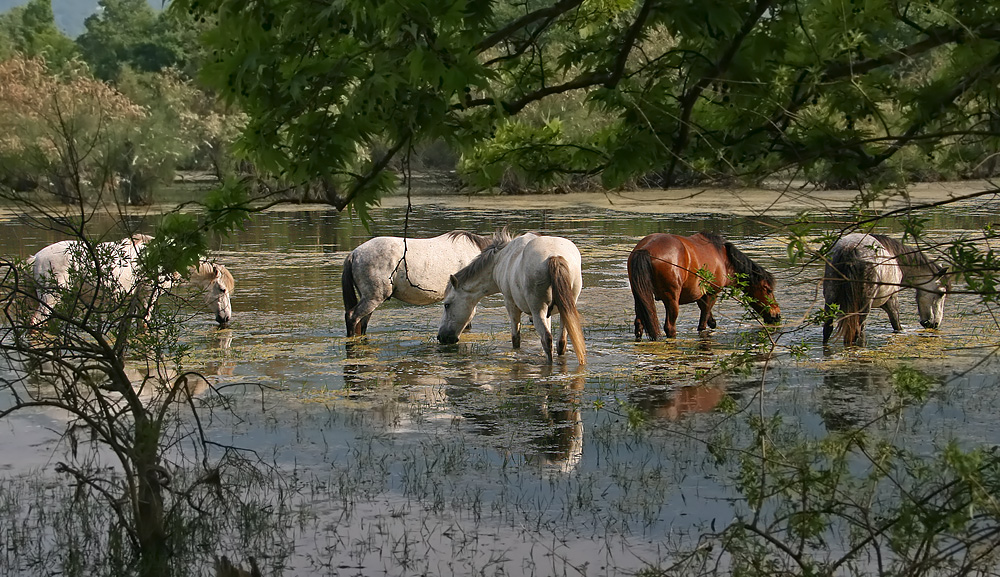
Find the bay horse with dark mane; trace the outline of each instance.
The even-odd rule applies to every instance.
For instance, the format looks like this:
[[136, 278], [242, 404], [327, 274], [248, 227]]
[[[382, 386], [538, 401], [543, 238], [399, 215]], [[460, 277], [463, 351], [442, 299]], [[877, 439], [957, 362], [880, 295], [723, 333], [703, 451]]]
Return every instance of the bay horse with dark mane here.
[[665, 307], [666, 319], [663, 327], [667, 337], [676, 338], [676, 321], [680, 305], [696, 302], [701, 310], [698, 331], [717, 327], [712, 311], [720, 289], [733, 285], [743, 278], [746, 282], [746, 291], [750, 298], [750, 306], [768, 324], [780, 322], [780, 310], [773, 293], [775, 282], [773, 275], [760, 266], [719, 235], [707, 232], [701, 232], [687, 237], [672, 234], [654, 233], [643, 238], [632, 251], [627, 262], [628, 274], [636, 308], [635, 331], [636, 340], [641, 340], [644, 329], [651, 341], [660, 337], [655, 300], [663, 301]]

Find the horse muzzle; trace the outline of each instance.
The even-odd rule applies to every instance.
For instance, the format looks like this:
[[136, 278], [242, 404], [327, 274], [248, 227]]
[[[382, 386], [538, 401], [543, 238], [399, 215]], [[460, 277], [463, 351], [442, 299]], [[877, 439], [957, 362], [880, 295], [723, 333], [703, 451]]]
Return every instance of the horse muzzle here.
[[453, 344], [458, 343], [459, 339], [457, 334], [439, 332], [437, 336], [438, 341], [442, 344]]
[[230, 317], [224, 317], [217, 315], [215, 320], [218, 324], [220, 329], [225, 329], [229, 327]]
[[921, 320], [920, 323], [924, 328], [933, 329], [937, 329], [940, 323], [930, 320]]

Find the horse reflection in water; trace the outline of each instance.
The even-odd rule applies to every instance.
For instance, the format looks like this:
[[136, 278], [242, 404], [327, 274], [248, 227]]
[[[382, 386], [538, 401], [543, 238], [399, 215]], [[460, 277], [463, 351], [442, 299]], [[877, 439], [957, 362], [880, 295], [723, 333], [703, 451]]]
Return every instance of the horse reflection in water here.
[[[152, 308], [159, 296], [170, 289], [176, 277], [172, 275], [152, 275], [142, 271], [141, 256], [154, 237], [137, 233], [121, 241], [93, 244], [75, 240], [60, 241], [45, 247], [26, 260], [31, 269], [38, 305], [31, 319], [31, 326], [38, 326], [56, 313], [59, 304], [70, 299], [71, 314], [75, 319], [93, 311], [114, 312], [115, 307], [126, 307], [118, 314], [127, 314], [133, 300], [138, 299], [144, 309], [143, 318], [148, 322], [151, 316]], [[219, 326], [224, 329], [231, 320], [232, 313], [230, 297], [235, 285], [233, 277], [225, 266], [202, 261], [188, 270], [190, 282], [205, 291], [205, 298]]]
[[[440, 366], [419, 362], [380, 362], [373, 347], [353, 347], [344, 365], [346, 397], [354, 401], [367, 401], [371, 408], [365, 413], [374, 415], [387, 428], [397, 433], [408, 432], [432, 426], [435, 422], [469, 431], [495, 445], [506, 460], [513, 454], [523, 454], [525, 461], [555, 473], [567, 473], [576, 469], [582, 457], [584, 428], [581, 414], [582, 396], [585, 380], [582, 370], [570, 375], [554, 373], [550, 366], [517, 362], [510, 364], [510, 373], [483, 370], [471, 365], [452, 374], [442, 375]], [[531, 382], [527, 387], [514, 383]]]
[[[819, 413], [827, 430], [831, 432], [852, 432], [880, 421], [892, 404], [887, 405], [886, 401], [895, 394], [892, 382], [894, 377], [889, 369], [872, 364], [867, 365], [851, 366], [829, 370], [823, 374], [823, 383], [820, 392], [820, 402]], [[917, 372], [925, 378], [932, 378]]]
[[686, 414], [707, 413], [713, 411], [727, 394], [724, 386], [720, 384], [706, 384], [675, 387], [666, 381], [655, 383], [628, 393], [629, 402], [641, 411], [653, 418], [676, 420]]

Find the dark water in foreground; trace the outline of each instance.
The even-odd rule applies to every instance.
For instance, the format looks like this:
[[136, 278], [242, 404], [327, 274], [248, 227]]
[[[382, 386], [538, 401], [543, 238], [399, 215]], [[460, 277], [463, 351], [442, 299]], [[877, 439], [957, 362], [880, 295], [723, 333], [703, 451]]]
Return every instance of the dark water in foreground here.
[[[892, 334], [881, 310], [871, 316], [867, 350], [822, 352], [819, 328], [804, 322], [819, 306], [819, 265], [789, 265], [783, 235], [770, 223], [723, 215], [639, 215], [608, 210], [469, 210], [440, 205], [415, 207], [408, 224], [412, 236], [432, 236], [455, 228], [487, 233], [508, 224], [514, 231], [537, 230], [571, 238], [583, 253], [585, 288], [578, 303], [586, 324], [588, 364], [581, 369], [572, 355], [546, 367], [535, 332], [526, 323], [520, 351], [511, 350], [507, 317], [499, 296], [484, 299], [471, 332], [456, 346], [439, 345], [435, 338], [440, 306], [413, 307], [390, 301], [373, 315], [367, 339], [346, 340], [339, 280], [345, 255], [371, 235], [354, 219], [323, 210], [269, 212], [253, 218], [246, 230], [217, 244], [213, 255], [237, 277], [232, 328], [217, 332], [206, 314], [190, 324], [191, 368], [205, 373], [236, 402], [242, 422], [216, 423], [209, 433], [273, 459], [300, 491], [293, 499], [298, 508], [281, 545], [263, 544], [256, 552], [290, 574], [421, 574], [588, 575], [623, 574], [669, 560], [673, 548], [692, 544], [703, 529], [730, 523], [738, 507], [728, 469], [714, 465], [705, 444], [720, 432], [741, 436], [740, 419], [713, 410], [723, 397], [782, 416], [813, 436], [864, 424], [891, 395], [892, 370], [903, 362], [938, 383], [928, 405], [908, 411], [892, 439], [905, 446], [928, 451], [953, 437], [967, 444], [999, 442], [995, 364], [985, 358], [996, 341], [997, 326], [971, 297], [960, 295], [948, 301], [941, 331], [920, 330], [912, 297], [902, 298], [904, 333]], [[719, 329], [704, 337], [696, 334], [697, 306], [683, 306], [675, 342], [635, 343], [632, 335], [633, 307], [625, 271], [625, 258], [640, 237], [655, 231], [688, 234], [705, 229], [720, 231], [779, 278], [778, 298], [786, 322], [773, 355], [760, 351], [747, 374], [714, 376], [717, 363], [749, 348], [754, 326], [731, 301], [716, 306]], [[58, 419], [40, 414], [0, 424], [0, 433], [16, 440], [0, 449], [0, 474], [14, 476], [49, 464], [61, 448], [45, 442]], [[933, 239], [947, 240], [988, 222], [990, 211], [967, 207], [932, 216]], [[54, 239], [11, 220], [0, 253], [27, 256]], [[372, 235], [403, 233], [403, 209], [377, 210]]]

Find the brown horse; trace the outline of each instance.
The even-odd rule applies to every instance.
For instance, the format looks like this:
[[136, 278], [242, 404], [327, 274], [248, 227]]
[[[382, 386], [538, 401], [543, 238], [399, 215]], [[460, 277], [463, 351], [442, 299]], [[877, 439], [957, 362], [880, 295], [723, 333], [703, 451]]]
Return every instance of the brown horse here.
[[780, 310], [773, 296], [774, 277], [727, 241], [717, 234], [703, 232], [687, 237], [670, 234], [654, 233], [643, 238], [632, 251], [627, 261], [628, 273], [636, 308], [635, 339], [640, 340], [645, 329], [652, 341], [660, 336], [654, 299], [664, 302], [666, 315], [664, 330], [668, 338], [676, 337], [676, 322], [680, 304], [697, 302], [701, 310], [698, 331], [717, 327], [711, 311], [721, 288], [734, 285], [742, 277], [747, 283], [745, 290], [750, 297], [750, 306], [768, 324], [780, 322]]

